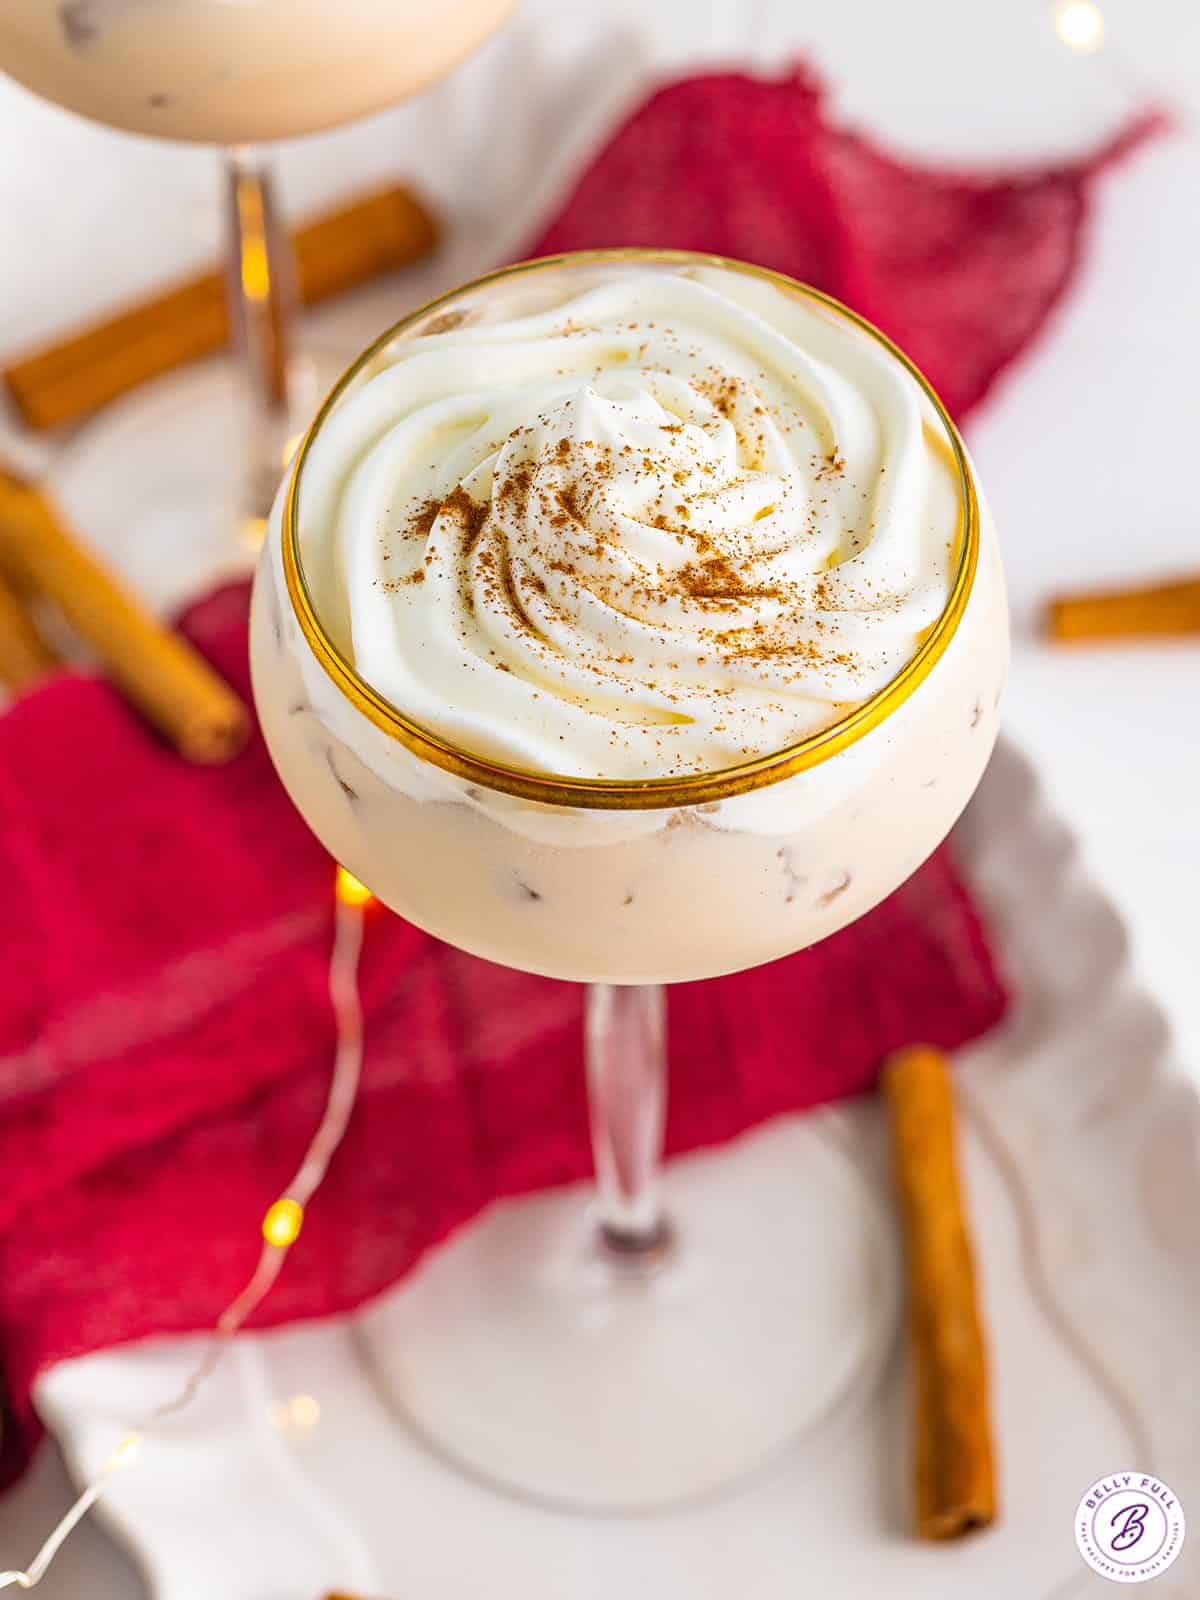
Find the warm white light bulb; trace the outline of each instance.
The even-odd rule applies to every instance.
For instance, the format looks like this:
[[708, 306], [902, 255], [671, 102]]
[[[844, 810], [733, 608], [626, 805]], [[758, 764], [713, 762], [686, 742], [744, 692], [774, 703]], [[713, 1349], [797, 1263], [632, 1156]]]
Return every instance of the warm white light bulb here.
[[264, 541], [268, 524], [265, 517], [246, 515], [241, 521], [239, 532], [240, 539], [244, 546], [252, 551], [259, 551]]
[[132, 1465], [140, 1453], [141, 1443], [141, 1435], [135, 1432], [125, 1437], [111, 1453], [105, 1464], [105, 1471], [114, 1471]]
[[1089, 53], [1099, 49], [1103, 41], [1105, 29], [1103, 16], [1098, 7], [1089, 0], [1060, 0], [1054, 11], [1055, 27], [1059, 37], [1070, 49], [1080, 52]]
[[303, 1207], [291, 1197], [283, 1197], [272, 1204], [265, 1215], [262, 1226], [263, 1236], [267, 1243], [277, 1248], [288, 1248], [299, 1235], [303, 1221]]
[[319, 1423], [321, 1411], [319, 1401], [312, 1394], [302, 1393], [293, 1396], [289, 1403], [289, 1417], [293, 1426], [304, 1431], [311, 1430]]
[[345, 868], [339, 865], [337, 869], [335, 890], [337, 897], [342, 903], [352, 906], [362, 906], [368, 904], [373, 898], [372, 892]]
[[283, 1433], [296, 1437], [309, 1433], [319, 1424], [321, 1413], [320, 1403], [314, 1395], [301, 1393], [275, 1402], [271, 1408], [271, 1419], [276, 1428]]

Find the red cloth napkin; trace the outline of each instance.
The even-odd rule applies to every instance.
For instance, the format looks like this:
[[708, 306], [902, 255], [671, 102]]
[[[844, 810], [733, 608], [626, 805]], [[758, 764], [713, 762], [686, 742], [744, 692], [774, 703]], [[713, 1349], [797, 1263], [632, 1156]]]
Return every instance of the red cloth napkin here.
[[[163, 747], [103, 682], [65, 675], [0, 718], [0, 1357], [8, 1394], [0, 1472], [13, 1476], [37, 1434], [29, 1385], [48, 1363], [123, 1340], [206, 1327], [250, 1271], [259, 1222], [315, 1127], [329, 1078], [333, 1029], [325, 990], [333, 869], [278, 787], [260, 738], [225, 769], [189, 768]], [[1042, 323], [1077, 257], [1086, 167], [998, 180], [900, 167], [830, 122], [808, 78], [769, 83], [729, 74], [687, 82], [657, 93], [595, 162], [537, 249], [632, 241], [693, 246], [777, 264], [849, 298], [910, 344], [961, 410]], [[259, 1325], [341, 1311], [382, 1290], [490, 1199], [587, 1175], [579, 989], [471, 959], [379, 911], [371, 915], [362, 967], [367, 1046], [363, 1090], [348, 1136]], [[919, 1037], [952, 1049], [997, 1021], [1005, 998], [974, 908], [943, 851], [879, 909], [812, 951], [730, 979], [682, 986], [671, 993], [671, 1151], [723, 1140], [771, 1115], [869, 1088], [886, 1050]], [[185, 626], [203, 650], [247, 694], [245, 589], [232, 586], [194, 607]]]
[[774, 81], [731, 73], [685, 79], [661, 89], [628, 119], [592, 163], [529, 255], [624, 244], [686, 248], [753, 260], [834, 294], [881, 327], [916, 361], [959, 421], [1039, 331], [1078, 267], [1091, 180], [1168, 123], [1165, 113], [1150, 109], [1086, 159], [1061, 165], [982, 173], [903, 162], [832, 118], [820, 82], [806, 67], [799, 68]]

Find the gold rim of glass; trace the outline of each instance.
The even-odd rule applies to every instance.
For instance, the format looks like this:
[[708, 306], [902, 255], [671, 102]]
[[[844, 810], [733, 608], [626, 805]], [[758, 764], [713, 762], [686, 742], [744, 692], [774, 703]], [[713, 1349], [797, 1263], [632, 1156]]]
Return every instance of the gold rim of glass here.
[[[475, 784], [541, 804], [584, 809], [649, 810], [719, 801], [762, 788], [814, 767], [858, 741], [902, 705], [929, 674], [946, 649], [967, 607], [978, 564], [980, 536], [978, 495], [963, 443], [943, 403], [917, 366], [875, 326], [831, 296], [776, 271], [719, 255], [667, 249], [620, 248], [572, 252], [524, 261], [488, 273], [433, 298], [390, 327], [358, 356], [330, 391], [301, 442], [291, 470], [283, 516], [282, 561], [289, 598], [308, 647], [334, 684], [362, 716], [424, 760]], [[606, 263], [711, 266], [755, 277], [821, 304], [876, 340], [906, 368], [930, 401], [945, 431], [959, 481], [958, 561], [946, 605], [904, 668], [881, 690], [828, 727], [789, 746], [711, 772], [635, 780], [571, 777], [490, 760], [454, 744], [410, 718], [362, 679], [326, 633], [318, 617], [304, 573], [299, 540], [299, 487], [307, 455], [328, 416], [365, 366], [404, 331], [452, 300], [514, 277], [564, 266]]]

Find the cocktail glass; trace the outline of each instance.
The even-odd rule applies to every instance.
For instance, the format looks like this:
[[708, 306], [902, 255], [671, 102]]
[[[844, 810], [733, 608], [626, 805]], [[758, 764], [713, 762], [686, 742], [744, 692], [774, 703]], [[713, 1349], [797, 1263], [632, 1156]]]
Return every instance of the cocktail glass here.
[[116, 129], [172, 140], [216, 144], [224, 150], [227, 296], [238, 371], [232, 386], [223, 370], [162, 381], [149, 397], [134, 397], [127, 419], [104, 419], [102, 446], [91, 451], [87, 431], [57, 470], [95, 510], [97, 538], [119, 559], [129, 543], [156, 599], [172, 602], [171, 557], [187, 551], [186, 571], [211, 577], [246, 564], [261, 540], [280, 472], [316, 397], [309, 363], [294, 356], [294, 272], [289, 241], [281, 227], [266, 142], [319, 132], [408, 99], [443, 77], [499, 27], [516, 0], [460, 0], [442, 7], [394, 0], [152, 0], [7, 0], [0, 9], [0, 68], [38, 95]]
[[[1008, 647], [1007, 610], [995, 535], [958, 433], [928, 383], [884, 336], [831, 298], [763, 269], [680, 252], [627, 250], [568, 256], [510, 267], [443, 296], [385, 333], [349, 369], [319, 411], [276, 502], [255, 582], [251, 634], [255, 702], [274, 762], [295, 803], [328, 850], [394, 910], [464, 950], [519, 968], [583, 983], [596, 1190], [588, 1203], [563, 1192], [497, 1206], [432, 1257], [361, 1324], [372, 1365], [391, 1401], [430, 1442], [473, 1473], [541, 1500], [600, 1509], [643, 1509], [704, 1495], [752, 1470], [829, 1414], [878, 1364], [894, 1319], [894, 1242], [866, 1186], [821, 1119], [792, 1119], [718, 1153], [672, 1163], [664, 1201], [661, 1162], [665, 1101], [665, 985], [737, 970], [805, 948], [861, 915], [897, 887], [942, 840], [977, 784], [991, 750]], [[310, 451], [346, 403], [404, 341], [479, 312], [562, 299], [619, 270], [682, 272], [699, 266], [758, 277], [885, 350], [912, 378], [929, 440], [957, 484], [958, 524], [954, 574], [942, 613], [883, 690], [811, 737], [720, 771], [636, 781], [570, 777], [520, 768], [452, 743], [390, 703], [357, 674], [344, 633], [314, 600], [323, 552], [306, 541]]]

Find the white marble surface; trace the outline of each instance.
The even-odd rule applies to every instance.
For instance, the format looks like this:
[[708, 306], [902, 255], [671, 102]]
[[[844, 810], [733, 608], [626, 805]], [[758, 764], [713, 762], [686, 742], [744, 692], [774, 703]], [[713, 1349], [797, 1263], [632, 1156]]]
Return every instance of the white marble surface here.
[[[1200, 143], [1185, 129], [1102, 181], [1082, 280], [1036, 352], [1007, 378], [969, 435], [1004, 537], [1018, 633], [1007, 725], [1037, 762], [1051, 801], [1077, 831], [1089, 869], [1128, 919], [1138, 974], [1166, 1006], [1184, 1063], [1200, 1076], [1200, 1009], [1193, 908], [1200, 903], [1200, 744], [1193, 731], [1200, 694], [1200, 644], [1065, 654], [1035, 642], [1031, 623], [1041, 598], [1059, 586], [1200, 568], [1200, 523], [1195, 492], [1196, 373], [1200, 358], [1194, 263], [1200, 255]], [[1119, 120], [1149, 84], [1200, 114], [1200, 11], [1185, 0], [1105, 0], [1110, 38], [1120, 47], [1087, 59], [1068, 56], [1050, 31], [1048, 7], [1024, 0], [969, 7], [947, 0], [851, 0], [833, 7], [810, 0], [705, 3], [701, 0], [597, 0], [587, 9], [528, 0], [520, 19], [451, 85], [415, 105], [281, 152], [286, 199], [297, 210], [394, 172], [417, 173], [454, 223], [451, 243], [437, 267], [377, 291], [359, 312], [392, 314], [440, 273], [451, 279], [517, 238], [600, 126], [655, 71], [706, 58], [776, 63], [802, 51], [825, 69], [846, 112], [912, 152], [1014, 161], [1080, 149]], [[217, 237], [215, 165], [209, 153], [156, 146], [84, 125], [0, 81], [0, 198], [8, 224], [0, 264], [0, 352], [13, 349], [213, 253]], [[48, 1599], [133, 1600], [137, 1577], [95, 1530], [85, 1529], [41, 1591]], [[26, 1559], [66, 1497], [62, 1470], [49, 1454], [16, 1493], [0, 1503], [0, 1564]], [[11, 429], [0, 429], [0, 444], [21, 446]]]

